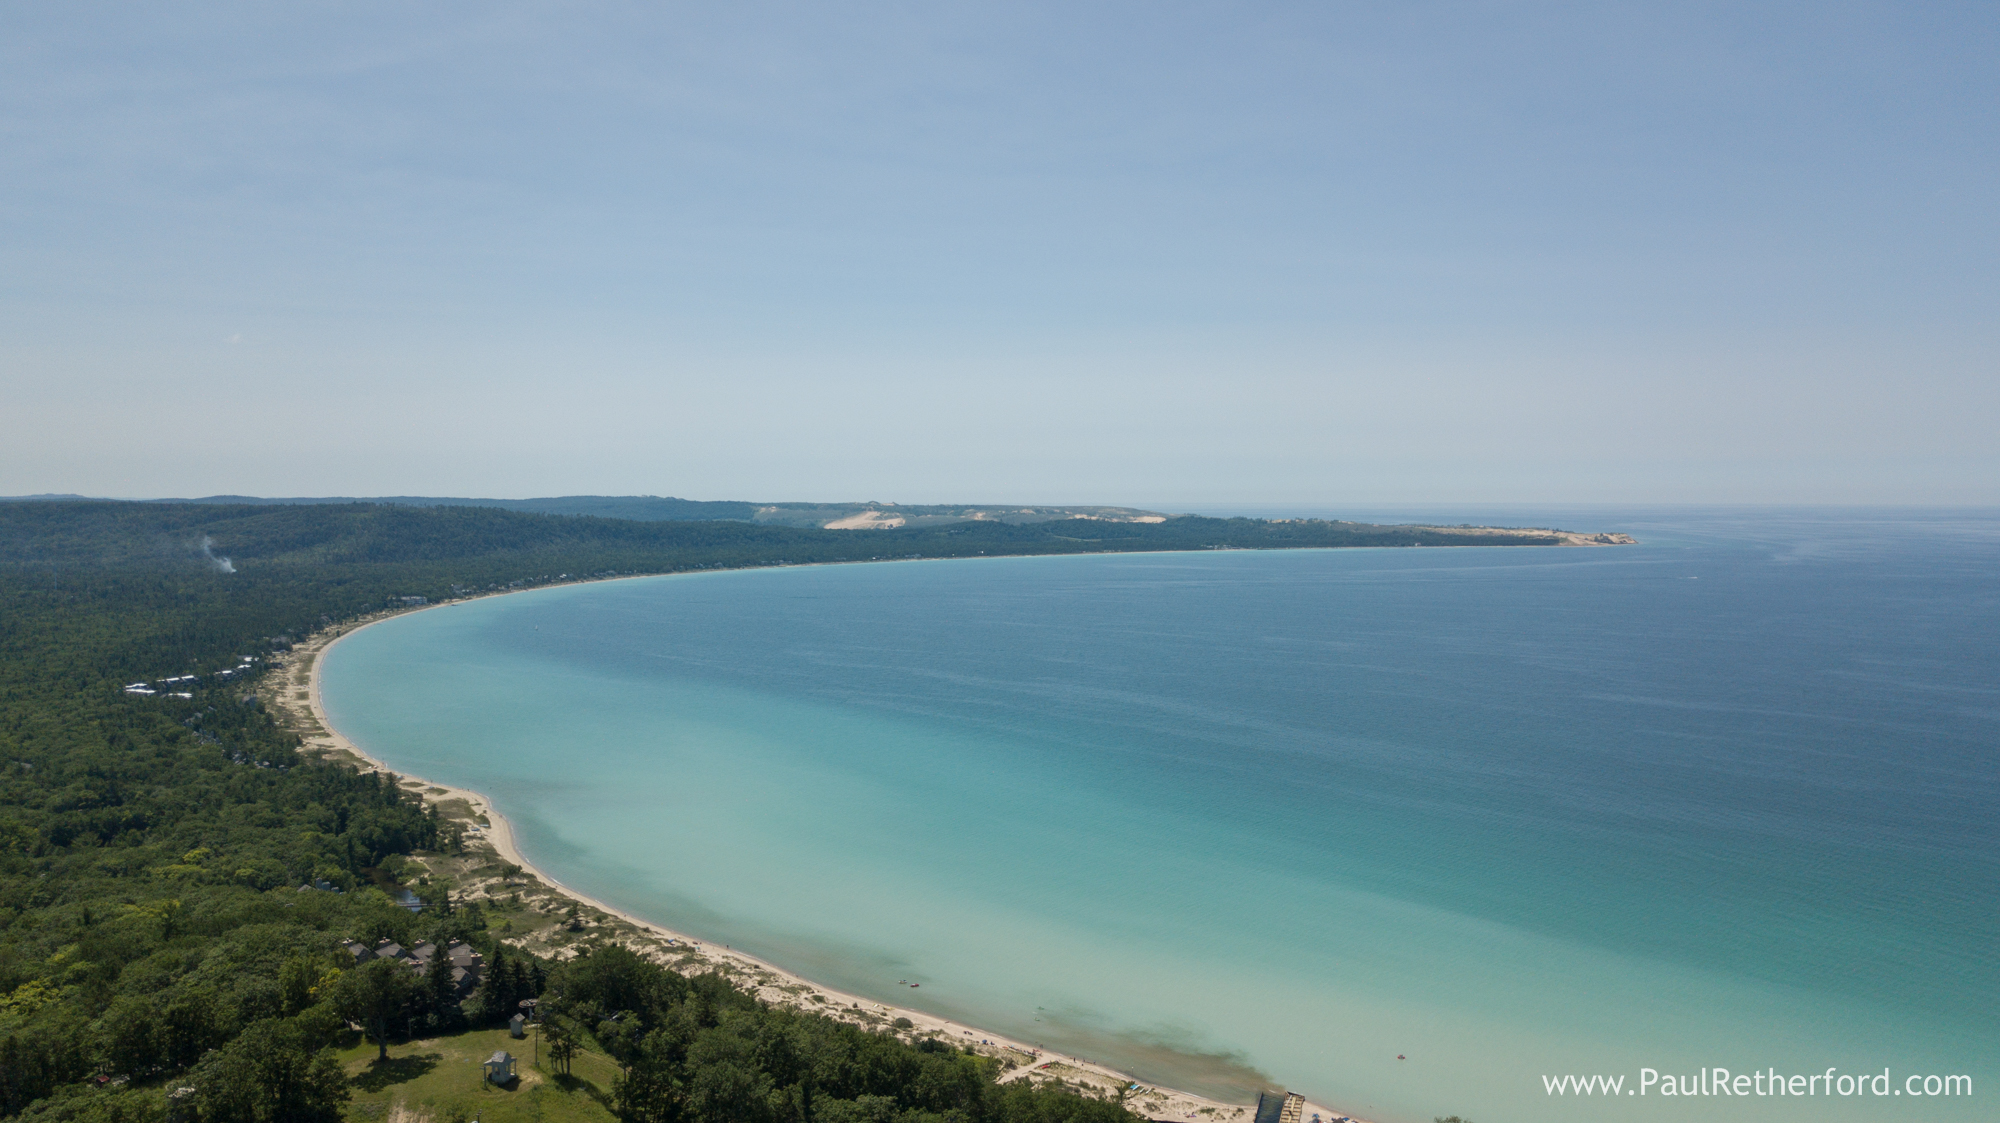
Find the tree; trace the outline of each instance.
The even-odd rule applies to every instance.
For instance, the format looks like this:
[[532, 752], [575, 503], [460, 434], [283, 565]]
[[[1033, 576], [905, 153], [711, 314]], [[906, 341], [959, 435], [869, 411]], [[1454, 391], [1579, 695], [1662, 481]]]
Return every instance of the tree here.
[[165, 1002], [157, 1030], [166, 1061], [172, 1068], [183, 1069], [193, 1065], [208, 1051], [227, 1040], [233, 1030], [216, 994], [205, 989], [191, 987]]
[[182, 901], [178, 899], [165, 899], [144, 904], [133, 904], [125, 906], [131, 913], [157, 925], [162, 941], [171, 941], [179, 934], [184, 911]]
[[376, 959], [344, 973], [335, 987], [334, 1002], [342, 1015], [369, 1028], [378, 1043], [378, 1061], [387, 1061], [386, 1035], [388, 1026], [405, 1011], [412, 995], [413, 981], [408, 969], [398, 960]]
[[429, 962], [419, 988], [426, 1021], [430, 1030], [439, 1033], [455, 1031], [463, 1026], [464, 1018], [457, 998], [456, 985], [452, 978], [453, 966], [449, 956], [439, 951]]
[[476, 997], [475, 1008], [476, 1018], [480, 1023], [491, 1025], [502, 1023], [519, 1009], [520, 996], [517, 992], [517, 977], [510, 959], [505, 954], [504, 945], [496, 943], [493, 956], [488, 966]]
[[647, 1036], [628, 1070], [615, 1083], [613, 1089], [613, 1107], [623, 1123], [680, 1123], [688, 1117], [690, 1108], [686, 1089], [685, 1051], [666, 1031], [656, 1030]]
[[82, 1079], [90, 1069], [90, 1049], [85, 1025], [77, 1018], [59, 1010], [0, 1035], [0, 1111], [11, 1116], [32, 1101], [55, 1092], [59, 1087]]
[[575, 1029], [568, 1019], [559, 1015], [554, 1015], [543, 1019], [540, 1031], [547, 1044], [551, 1064], [559, 1074], [569, 1075], [571, 1062], [578, 1048]]
[[144, 997], [126, 995], [115, 1000], [99, 1019], [101, 1048], [104, 1059], [112, 1072], [142, 1077], [158, 1066], [161, 1050], [159, 1036], [159, 1014], [153, 1003]]
[[695, 1118], [705, 1123], [768, 1123], [772, 1116], [771, 1093], [773, 1089], [769, 1075], [729, 1058], [702, 1065], [694, 1072], [689, 1096]]
[[328, 1051], [316, 1048], [307, 1031], [293, 1020], [270, 1018], [252, 1024], [235, 1041], [207, 1057], [192, 1075], [204, 1123], [339, 1123], [350, 1094], [344, 1072]]
[[294, 956], [286, 960], [279, 972], [279, 985], [282, 997], [283, 1011], [286, 1016], [294, 1016], [316, 1003], [322, 996], [328, 984], [337, 980], [337, 973], [316, 957]]

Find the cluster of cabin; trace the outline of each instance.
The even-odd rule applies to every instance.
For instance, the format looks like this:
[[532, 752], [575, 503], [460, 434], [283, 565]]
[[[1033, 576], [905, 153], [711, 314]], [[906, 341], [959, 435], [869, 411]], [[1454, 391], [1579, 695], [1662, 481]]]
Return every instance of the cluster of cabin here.
[[[163, 694], [184, 699], [192, 698], [192, 694], [184, 688], [192, 686], [201, 676], [192, 673], [153, 681], [144, 681], [128, 684], [123, 687], [123, 692], [132, 695], [147, 696]], [[256, 656], [243, 656], [237, 666], [214, 672], [214, 677], [219, 680], [226, 680], [234, 675], [255, 669]]]
[[433, 943], [427, 942], [408, 949], [386, 938], [371, 946], [353, 940], [343, 941], [341, 948], [358, 964], [377, 959], [387, 959], [402, 962], [418, 975], [427, 973], [434, 958], [442, 954], [451, 963], [451, 978], [456, 997], [461, 1001], [470, 996], [479, 983], [483, 973], [483, 958], [480, 953], [462, 941], [454, 941], [441, 950]]
[[154, 683], [140, 682], [126, 685], [123, 689], [126, 694], [151, 695], [165, 693], [172, 697], [191, 698], [192, 694], [183, 690], [173, 690], [179, 685], [192, 683], [200, 676], [192, 675], [184, 675], [160, 680]]

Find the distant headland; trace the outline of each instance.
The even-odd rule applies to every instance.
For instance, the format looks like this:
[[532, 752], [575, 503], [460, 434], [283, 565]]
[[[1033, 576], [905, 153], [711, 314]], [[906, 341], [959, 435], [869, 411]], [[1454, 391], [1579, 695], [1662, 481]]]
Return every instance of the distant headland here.
[[[520, 499], [414, 496], [350, 497], [268, 497], [221, 495], [184, 499], [118, 500], [68, 494], [0, 497], [0, 503], [31, 502], [86, 503], [108, 502], [201, 507], [378, 506], [413, 508], [486, 508], [536, 515], [582, 517], [639, 522], [729, 522], [776, 528], [832, 530], [919, 531], [974, 524], [1013, 527], [1041, 526], [1057, 539], [1049, 523], [1090, 523], [1159, 528], [1149, 536], [1160, 549], [1219, 547], [1253, 548], [1349, 545], [1542, 545], [1595, 546], [1634, 544], [1630, 535], [1538, 528], [1461, 525], [1377, 524], [1343, 520], [1217, 518], [1116, 506], [1011, 504], [903, 504], [879, 501], [843, 502], [691, 500], [673, 497], [579, 495]], [[1168, 544], [1188, 532], [1214, 527], [1232, 531], [1211, 542]], [[1252, 526], [1291, 529], [1257, 537], [1268, 541], [1235, 541]], [[1106, 535], [1094, 532], [1085, 536], [1117, 549]]]

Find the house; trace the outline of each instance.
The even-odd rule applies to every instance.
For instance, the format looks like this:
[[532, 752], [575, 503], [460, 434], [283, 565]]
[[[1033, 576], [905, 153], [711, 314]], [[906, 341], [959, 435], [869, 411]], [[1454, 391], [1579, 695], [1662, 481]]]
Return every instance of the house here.
[[524, 1029], [525, 1019], [523, 1014], [517, 1013], [510, 1017], [509, 1022], [510, 1037], [521, 1040], [525, 1035]]
[[445, 952], [455, 969], [464, 971], [468, 976], [476, 981], [483, 973], [483, 956], [473, 948], [461, 942], [453, 942]]
[[449, 973], [455, 998], [461, 1002], [470, 997], [483, 979], [483, 955], [461, 941], [455, 941], [443, 950], [429, 941], [408, 949], [385, 937], [372, 947], [354, 940], [343, 940], [338, 947], [357, 965], [376, 959], [388, 959], [400, 962], [415, 975], [423, 976], [441, 954], [450, 965]]
[[497, 1085], [504, 1085], [516, 1078], [513, 1070], [514, 1058], [508, 1052], [501, 1050], [494, 1053], [484, 1064], [485, 1079]]
[[454, 941], [443, 951], [452, 964], [451, 976], [461, 998], [468, 997], [483, 979], [483, 956], [473, 948], [461, 941]]
[[441, 953], [450, 965], [450, 977], [456, 999], [461, 1001], [469, 997], [479, 984], [483, 974], [483, 956], [462, 941], [454, 941], [441, 951], [434, 943], [427, 942], [410, 949], [402, 949], [385, 942], [386, 946], [377, 948], [375, 954], [386, 957], [400, 955], [414, 973], [425, 974]]

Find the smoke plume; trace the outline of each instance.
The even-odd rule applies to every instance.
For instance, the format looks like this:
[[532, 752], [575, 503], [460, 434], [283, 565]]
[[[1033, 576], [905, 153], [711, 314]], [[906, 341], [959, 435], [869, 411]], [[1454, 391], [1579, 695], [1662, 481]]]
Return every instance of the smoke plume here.
[[229, 557], [215, 555], [212, 550], [212, 537], [203, 534], [200, 544], [200, 553], [219, 573], [232, 574], [236, 572]]

